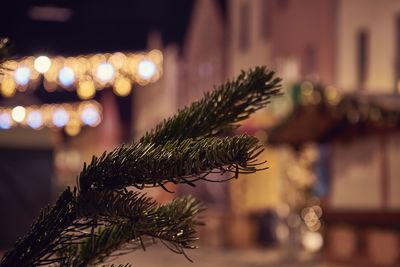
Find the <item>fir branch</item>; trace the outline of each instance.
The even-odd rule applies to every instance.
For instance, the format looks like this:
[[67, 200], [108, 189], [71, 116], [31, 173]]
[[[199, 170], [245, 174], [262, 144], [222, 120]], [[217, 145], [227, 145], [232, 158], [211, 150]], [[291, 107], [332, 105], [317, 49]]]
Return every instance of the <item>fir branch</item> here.
[[[124, 254], [140, 248], [144, 249], [150, 244], [155, 242], [148, 242], [158, 238], [176, 253], [184, 254], [184, 249], [193, 248], [193, 243], [197, 238], [195, 227], [201, 223], [194, 218], [203, 208], [198, 202], [191, 198], [181, 198], [164, 205], [156, 206], [152, 200], [137, 193], [128, 192], [129, 199], [140, 199], [140, 203], [153, 203], [142, 210], [133, 202], [133, 207], [125, 204], [121, 201], [128, 198], [123, 196], [125, 193], [114, 195], [110, 194], [102, 195], [108, 196], [110, 201], [114, 201], [119, 198], [116, 202], [125, 207], [120, 214], [112, 210], [116, 205], [110, 205], [101, 212], [101, 216], [97, 219], [109, 221], [106, 225], [98, 228], [95, 235], [84, 239], [79, 244], [73, 245], [65, 249], [61, 255], [66, 255], [63, 266], [81, 266], [94, 265], [104, 261], [108, 257], [112, 256], [112, 252], [124, 250]], [[128, 214], [131, 208], [132, 216]], [[106, 197], [102, 200], [107, 201]]]
[[0, 264], [1, 267], [16, 266], [38, 266], [44, 264], [51, 263], [52, 261], [43, 260], [42, 257], [46, 256], [50, 257], [55, 254], [55, 250], [56, 248], [62, 240], [62, 235], [66, 229], [66, 228], [70, 226], [75, 218], [75, 214], [73, 206], [74, 198], [73, 194], [69, 188], [62, 193], [54, 207], [43, 209], [36, 221], [32, 226], [30, 232], [25, 237], [18, 240], [13, 250], [6, 254], [3, 258]]
[[272, 96], [280, 94], [281, 86], [281, 79], [275, 77], [275, 73], [264, 67], [256, 67], [246, 72], [243, 71], [235, 80], [226, 82], [210, 92], [205, 93], [202, 99], [185, 108], [172, 117], [159, 124], [151, 131], [145, 134], [140, 140], [140, 142], [159, 144], [163, 144], [172, 140], [183, 140], [189, 138], [197, 139], [203, 137], [208, 137], [215, 136], [227, 130], [232, 130], [239, 126], [234, 124], [248, 118], [251, 114], [264, 107], [269, 103]]
[[100, 158], [93, 157], [92, 162], [84, 168], [79, 177], [80, 191], [85, 192], [92, 190], [119, 189], [129, 186], [134, 186], [139, 189], [151, 186], [163, 186], [166, 182], [181, 183], [186, 183], [194, 186], [194, 182], [200, 179], [206, 179], [206, 175], [216, 169], [221, 173], [232, 172], [236, 175], [240, 172], [251, 173], [257, 171], [257, 165], [252, 162], [262, 151], [262, 147], [254, 137], [243, 135], [231, 137], [221, 138], [211, 137], [196, 141], [191, 139], [169, 141], [162, 145], [158, 145], [151, 143], [136, 143], [129, 145], [123, 145], [108, 154], [104, 153]]
[[78, 178], [77, 188], [65, 190], [53, 207], [43, 210], [27, 235], [16, 243], [15, 247], [4, 256], [0, 264], [1, 267], [19, 267], [44, 265], [56, 263], [65, 266], [85, 266], [89, 264], [102, 262], [116, 251], [125, 252], [124, 247], [129, 250], [146, 247], [148, 241], [159, 240], [176, 253], [185, 254], [183, 249], [192, 248], [197, 236], [195, 227], [201, 223], [194, 216], [203, 209], [199, 203], [190, 198], [178, 199], [164, 205], [159, 205], [151, 199], [141, 194], [126, 191], [126, 186], [134, 186], [139, 189], [154, 186], [163, 186], [167, 183], [184, 183], [194, 186], [197, 180], [207, 180], [206, 176], [212, 172], [226, 173], [231, 172], [233, 177], [237, 177], [239, 173], [251, 173], [261, 169], [255, 159], [263, 151], [256, 138], [247, 136], [239, 136], [224, 138], [216, 138], [222, 131], [237, 128], [236, 124], [267, 104], [272, 96], [279, 93], [280, 79], [274, 77], [274, 73], [263, 68], [259, 67], [242, 74], [234, 81], [223, 84], [214, 92], [205, 94], [204, 98], [165, 121], [135, 143], [121, 146], [109, 153], [104, 153], [100, 158], [94, 157], [89, 165], [85, 166]]

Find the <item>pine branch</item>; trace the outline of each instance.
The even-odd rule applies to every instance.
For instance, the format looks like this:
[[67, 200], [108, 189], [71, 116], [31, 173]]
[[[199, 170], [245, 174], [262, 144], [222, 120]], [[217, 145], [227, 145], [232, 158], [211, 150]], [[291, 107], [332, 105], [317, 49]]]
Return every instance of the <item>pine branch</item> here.
[[160, 186], [167, 190], [164, 185], [170, 182], [177, 184], [184, 183], [194, 186], [198, 180], [208, 180], [206, 176], [211, 172], [232, 173], [232, 177], [237, 177], [239, 173], [250, 173], [260, 170], [256, 158], [263, 151], [256, 138], [247, 136], [239, 136], [224, 138], [216, 138], [221, 132], [238, 127], [237, 123], [266, 105], [272, 96], [279, 93], [280, 79], [274, 77], [274, 73], [263, 68], [259, 67], [242, 74], [234, 81], [222, 85], [213, 92], [205, 94], [204, 98], [165, 121], [135, 143], [121, 146], [109, 153], [104, 153], [100, 158], [94, 157], [89, 165], [85, 166], [78, 178], [78, 185], [73, 191], [66, 189], [53, 207], [45, 209], [33, 225], [29, 233], [17, 242], [14, 248], [3, 257], [0, 267], [19, 267], [44, 265], [56, 263], [65, 266], [86, 266], [93, 263], [99, 263], [116, 251], [125, 252], [124, 248], [130, 250], [146, 247], [149, 241], [160, 240], [173, 251], [185, 255], [184, 249], [194, 248], [193, 244], [197, 237], [195, 227], [200, 223], [194, 216], [203, 209], [198, 203], [189, 198], [179, 199], [161, 206], [151, 199], [139, 193], [128, 192], [126, 187], [131, 185], [141, 190], [145, 187]]
[[202, 137], [208, 137], [215, 136], [225, 131], [234, 129], [238, 127], [235, 123], [248, 118], [251, 114], [264, 107], [270, 102], [271, 97], [280, 94], [281, 84], [281, 79], [274, 77], [275, 73], [263, 67], [257, 67], [246, 72], [243, 71], [235, 80], [226, 82], [210, 92], [205, 93], [202, 99], [181, 110], [174, 116], [157, 125], [153, 130], [145, 134], [139, 141], [145, 143], [163, 144], [172, 140], [183, 140], [189, 138], [198, 139]]
[[55, 254], [55, 250], [62, 238], [62, 234], [66, 228], [70, 226], [75, 218], [75, 213], [73, 207], [73, 193], [67, 188], [61, 195], [53, 208], [47, 208], [43, 210], [36, 221], [32, 226], [30, 232], [22, 239], [18, 240], [13, 250], [6, 254], [0, 264], [1, 267], [12, 266], [37, 266], [43, 264], [42, 257], [51, 255], [50, 257]]
[[[106, 258], [111, 256], [114, 251], [124, 251], [124, 253], [128, 253], [139, 248], [145, 248], [157, 239], [161, 240], [176, 253], [184, 254], [183, 249], [194, 248], [193, 243], [197, 239], [195, 227], [201, 223], [194, 218], [202, 209], [201, 205], [192, 198], [181, 198], [164, 205], [158, 206], [149, 198], [143, 196], [138, 193], [129, 192], [116, 195], [108, 194], [103, 195], [103, 201], [111, 201], [115, 203], [106, 207], [99, 215], [98, 219], [109, 221], [106, 225], [98, 228], [94, 236], [86, 238], [78, 244], [66, 248], [61, 255], [69, 255], [65, 258], [68, 262], [63, 263], [64, 266], [81, 266], [94, 265], [104, 261]], [[124, 199], [140, 199], [139, 207], [134, 201], [131, 206], [123, 202]], [[140, 208], [144, 202], [146, 207], [143, 211]], [[116, 212], [112, 209], [116, 207], [122, 213]], [[124, 196], [125, 193], [130, 196]], [[104, 203], [97, 203], [101, 205]]]
[[151, 186], [163, 186], [166, 182], [181, 183], [186, 183], [194, 186], [194, 182], [200, 179], [206, 179], [206, 175], [216, 169], [221, 173], [232, 172], [236, 174], [240, 172], [251, 173], [257, 171], [256, 165], [251, 162], [263, 151], [257, 139], [250, 136], [243, 135], [233, 137], [221, 138], [211, 137], [196, 141], [191, 139], [169, 141], [162, 145], [158, 145], [151, 143], [136, 143], [129, 145], [124, 145], [107, 154], [103, 154], [100, 158], [93, 157], [92, 162], [84, 168], [79, 177], [80, 190], [86, 192], [90, 190], [119, 189], [129, 186], [134, 186], [139, 189]]

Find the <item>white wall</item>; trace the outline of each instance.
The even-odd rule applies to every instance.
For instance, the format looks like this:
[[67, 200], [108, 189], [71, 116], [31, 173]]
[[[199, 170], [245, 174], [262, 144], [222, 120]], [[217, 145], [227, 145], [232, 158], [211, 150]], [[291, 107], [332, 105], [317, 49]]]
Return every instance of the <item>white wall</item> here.
[[368, 30], [370, 39], [369, 44], [370, 50], [368, 56], [369, 64], [367, 72], [367, 79], [365, 87], [367, 93], [392, 93], [394, 89], [395, 44], [395, 16], [400, 14], [400, 0], [340, 0], [338, 5], [337, 22], [337, 53], [336, 76], [337, 85], [344, 91], [350, 91], [357, 90], [357, 68], [356, 34], [360, 29], [365, 28]]

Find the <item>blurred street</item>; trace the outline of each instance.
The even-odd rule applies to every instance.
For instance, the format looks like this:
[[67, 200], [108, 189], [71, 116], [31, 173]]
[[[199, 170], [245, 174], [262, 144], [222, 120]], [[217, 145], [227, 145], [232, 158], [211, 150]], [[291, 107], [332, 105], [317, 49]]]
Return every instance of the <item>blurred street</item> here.
[[298, 255], [297, 261], [289, 255], [285, 256], [285, 252], [280, 249], [258, 249], [236, 250], [211, 249], [207, 248], [199, 248], [195, 250], [188, 251], [187, 255], [193, 260], [193, 264], [182, 255], [175, 254], [159, 244], [159, 246], [149, 247], [147, 251], [137, 251], [128, 255], [119, 258], [116, 263], [124, 264], [128, 262], [133, 263], [135, 267], [145, 266], [150, 267], [163, 266], [165, 265], [177, 267], [227, 267], [303, 267], [349, 267], [346, 266], [321, 262], [318, 257], [307, 254]]

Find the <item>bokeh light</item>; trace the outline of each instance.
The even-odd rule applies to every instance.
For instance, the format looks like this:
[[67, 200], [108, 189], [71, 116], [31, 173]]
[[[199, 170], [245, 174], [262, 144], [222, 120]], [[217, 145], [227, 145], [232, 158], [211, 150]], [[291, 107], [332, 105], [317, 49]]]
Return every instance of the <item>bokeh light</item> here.
[[99, 110], [93, 105], [88, 105], [82, 109], [81, 118], [82, 122], [87, 125], [92, 126], [92, 127], [97, 125], [100, 123], [101, 119], [99, 112]]
[[302, 239], [301, 241], [305, 249], [311, 252], [316, 252], [322, 248], [323, 244], [323, 238], [321, 234], [317, 232], [305, 232], [302, 237]]
[[24, 107], [20, 106], [17, 106], [12, 109], [11, 114], [13, 120], [20, 123], [21, 122], [25, 119], [26, 113], [26, 109]]
[[52, 121], [55, 126], [59, 127], [63, 127], [67, 124], [69, 120], [69, 116], [65, 109], [61, 107], [55, 110], [52, 117]]
[[59, 72], [58, 78], [61, 84], [66, 87], [70, 86], [74, 83], [75, 79], [75, 74], [71, 67], [63, 67]]
[[36, 58], [34, 62], [34, 67], [36, 71], [40, 73], [44, 73], [48, 71], [50, 69], [51, 63], [51, 59], [46, 56], [40, 56]]
[[27, 84], [29, 81], [31, 77], [31, 71], [28, 67], [24, 66], [20, 66], [15, 70], [14, 75], [15, 82], [17, 83], [17, 84], [22, 86]]
[[65, 132], [70, 136], [75, 136], [79, 134], [81, 130], [81, 126], [78, 120], [74, 119], [69, 121], [65, 128]]
[[130, 80], [126, 78], [117, 78], [114, 84], [114, 93], [119, 96], [125, 96], [129, 95], [132, 89], [132, 86]]
[[1, 113], [0, 114], [0, 128], [3, 129], [9, 129], [11, 127], [12, 123], [11, 117], [9, 113], [5, 112]]
[[1, 83], [1, 94], [5, 97], [11, 97], [15, 94], [16, 90], [16, 84], [14, 80], [9, 76], [5, 76]]
[[112, 80], [114, 76], [115, 73], [114, 68], [110, 63], [102, 63], [97, 67], [96, 74], [97, 78], [102, 82], [108, 82]]
[[140, 61], [137, 66], [137, 70], [139, 77], [145, 80], [149, 80], [156, 74], [157, 68], [154, 62], [148, 59], [143, 59], [145, 60]]
[[93, 81], [89, 80], [85, 80], [79, 82], [77, 90], [78, 97], [81, 99], [87, 99], [91, 98], [95, 95], [96, 91], [95, 85], [94, 85]]
[[41, 112], [39, 111], [32, 111], [28, 113], [26, 121], [29, 126], [30, 127], [34, 129], [39, 129], [43, 124], [43, 117]]

